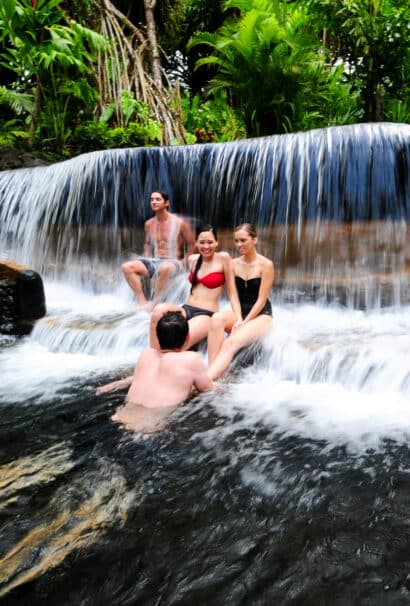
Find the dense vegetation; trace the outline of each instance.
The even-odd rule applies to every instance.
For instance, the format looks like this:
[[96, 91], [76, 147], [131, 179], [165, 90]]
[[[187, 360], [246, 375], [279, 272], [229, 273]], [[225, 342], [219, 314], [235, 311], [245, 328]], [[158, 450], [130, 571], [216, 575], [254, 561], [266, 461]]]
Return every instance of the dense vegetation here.
[[67, 157], [90, 150], [129, 146], [197, 143], [273, 134], [358, 122], [379, 121], [410, 122], [409, 67], [410, 11], [407, 0], [305, 0], [301, 2], [285, 0], [13, 0], [0, 0], [0, 146], [18, 146], [49, 153], [56, 157]]

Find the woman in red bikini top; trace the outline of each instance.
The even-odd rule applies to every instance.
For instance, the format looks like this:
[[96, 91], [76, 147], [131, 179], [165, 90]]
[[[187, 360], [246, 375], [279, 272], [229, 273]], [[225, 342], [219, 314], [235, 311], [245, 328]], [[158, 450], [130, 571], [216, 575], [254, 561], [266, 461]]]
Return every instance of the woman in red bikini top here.
[[[202, 277], [196, 276], [196, 284], [201, 284], [209, 289], [217, 288], [225, 284], [225, 276], [224, 272], [214, 272], [206, 275]], [[194, 270], [189, 275], [189, 280], [192, 284], [194, 277]]]
[[178, 306], [166, 303], [155, 306], [151, 316], [150, 331], [151, 346], [158, 347], [155, 329], [159, 318], [168, 311], [181, 311], [188, 321], [190, 329], [189, 338], [184, 348], [188, 349], [206, 337], [208, 332], [212, 315], [218, 310], [219, 301], [225, 287], [231, 304], [233, 314], [241, 317], [240, 305], [236, 290], [234, 274], [231, 256], [226, 252], [216, 252], [218, 244], [216, 230], [210, 225], [204, 225], [197, 228], [196, 248], [198, 252], [189, 256], [188, 262], [190, 270], [189, 279], [191, 286], [190, 294], [184, 305]]

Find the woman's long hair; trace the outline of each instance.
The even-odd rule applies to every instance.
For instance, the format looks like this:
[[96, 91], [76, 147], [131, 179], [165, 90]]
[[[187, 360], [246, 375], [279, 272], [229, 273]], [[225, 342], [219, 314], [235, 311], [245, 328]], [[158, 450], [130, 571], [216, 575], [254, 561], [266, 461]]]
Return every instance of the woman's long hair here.
[[[203, 261], [202, 255], [200, 254], [195, 264], [192, 275], [191, 286], [191, 294], [193, 289], [197, 283], [197, 277], [198, 273]], [[196, 229], [196, 240], [202, 232], [211, 232], [217, 241], [217, 234], [216, 230], [212, 225], [208, 224], [201, 224]]]

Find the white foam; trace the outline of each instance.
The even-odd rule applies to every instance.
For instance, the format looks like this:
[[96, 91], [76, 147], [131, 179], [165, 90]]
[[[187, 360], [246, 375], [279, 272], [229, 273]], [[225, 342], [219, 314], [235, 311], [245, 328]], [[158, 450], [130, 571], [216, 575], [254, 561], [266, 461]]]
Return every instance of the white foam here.
[[[265, 355], [262, 360], [242, 371], [224, 393], [211, 395], [212, 405], [223, 415], [232, 415], [232, 426], [224, 429], [229, 432], [236, 426], [235, 415], [240, 410], [243, 424], [250, 428], [261, 423], [282, 435], [298, 435], [335, 445], [344, 444], [354, 449], [379, 448], [385, 438], [406, 442], [410, 434], [410, 372], [408, 364], [410, 349], [410, 307], [365, 312], [335, 307], [315, 305], [282, 305], [274, 308], [274, 328], [264, 341]], [[122, 374], [133, 367], [140, 353], [148, 344], [149, 314], [135, 312], [135, 303], [126, 300], [117, 293], [95, 294], [61, 283], [46, 283], [48, 315], [38, 323], [30, 336], [0, 350], [1, 391], [0, 403], [22, 402], [29, 398], [44, 401], [74, 385], [86, 388], [89, 382], [107, 373]]]

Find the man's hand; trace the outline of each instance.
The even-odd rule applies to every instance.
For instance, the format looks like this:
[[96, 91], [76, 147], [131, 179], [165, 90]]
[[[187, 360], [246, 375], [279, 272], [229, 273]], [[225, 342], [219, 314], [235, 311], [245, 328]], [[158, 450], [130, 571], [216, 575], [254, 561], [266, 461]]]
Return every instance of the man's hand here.
[[114, 391], [114, 389], [111, 389], [110, 386], [112, 384], [107, 384], [102, 386], [101, 386], [96, 389], [96, 395], [100, 395], [107, 392]]

